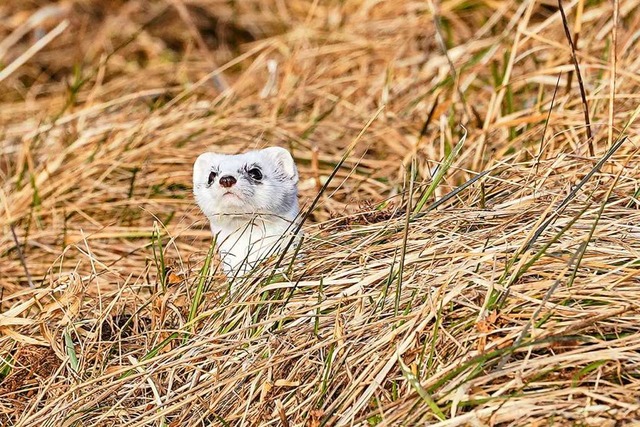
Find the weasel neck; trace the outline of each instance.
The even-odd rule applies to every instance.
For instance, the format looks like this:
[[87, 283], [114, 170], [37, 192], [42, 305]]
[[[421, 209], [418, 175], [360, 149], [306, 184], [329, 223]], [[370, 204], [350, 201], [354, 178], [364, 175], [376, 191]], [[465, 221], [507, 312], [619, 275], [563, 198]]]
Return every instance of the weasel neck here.
[[252, 234], [259, 233], [265, 235], [277, 234], [281, 235], [285, 232], [293, 232], [296, 226], [296, 215], [289, 215], [285, 217], [272, 214], [222, 214], [209, 217], [213, 234], [218, 234], [219, 239], [225, 239], [232, 235], [244, 234], [248, 233]]
[[243, 273], [251, 269], [262, 259], [280, 250], [282, 246], [287, 244], [287, 235], [294, 238], [299, 224], [295, 215], [290, 219], [270, 214], [272, 215], [223, 215], [210, 218], [212, 233], [217, 236], [217, 243], [223, 263], [223, 268], [228, 275], [236, 271]]

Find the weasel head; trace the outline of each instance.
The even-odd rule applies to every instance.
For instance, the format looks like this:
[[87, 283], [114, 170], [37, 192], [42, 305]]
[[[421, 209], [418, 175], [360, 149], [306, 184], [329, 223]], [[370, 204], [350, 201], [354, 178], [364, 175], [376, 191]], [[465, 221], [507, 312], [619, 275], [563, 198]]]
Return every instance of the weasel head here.
[[297, 188], [298, 178], [297, 168], [291, 155], [286, 149], [278, 147], [271, 147], [236, 155], [217, 154], [209, 152], [201, 154], [195, 161], [193, 175], [193, 191], [197, 203], [205, 215], [212, 221], [223, 221], [223, 214], [233, 217], [244, 216], [252, 216], [258, 214], [273, 215], [291, 220], [298, 214]]

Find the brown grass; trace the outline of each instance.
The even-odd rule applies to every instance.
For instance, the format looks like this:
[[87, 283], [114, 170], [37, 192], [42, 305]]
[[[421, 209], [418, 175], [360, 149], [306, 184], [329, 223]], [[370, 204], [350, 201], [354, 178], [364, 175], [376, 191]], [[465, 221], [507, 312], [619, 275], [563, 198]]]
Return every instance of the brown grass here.
[[[388, 425], [612, 425], [640, 420], [640, 124], [639, 2], [563, 1], [569, 33], [575, 42], [576, 68], [556, 2], [501, 2], [227, 1], [173, 0], [167, 2], [74, 0], [60, 2], [5, 0], [0, 9], [0, 424], [9, 426]], [[205, 149], [233, 153], [268, 144], [290, 148], [301, 170], [301, 203], [309, 205], [338, 164], [338, 169], [308, 219], [302, 254], [289, 271], [271, 275], [275, 259], [249, 279], [230, 285], [217, 273], [202, 270], [212, 236], [190, 193], [191, 165]], [[586, 129], [576, 69], [582, 74], [591, 127]], [[438, 164], [451, 167], [433, 184]], [[279, 64], [270, 86], [269, 59]], [[469, 132], [458, 154], [454, 149], [465, 133]]]

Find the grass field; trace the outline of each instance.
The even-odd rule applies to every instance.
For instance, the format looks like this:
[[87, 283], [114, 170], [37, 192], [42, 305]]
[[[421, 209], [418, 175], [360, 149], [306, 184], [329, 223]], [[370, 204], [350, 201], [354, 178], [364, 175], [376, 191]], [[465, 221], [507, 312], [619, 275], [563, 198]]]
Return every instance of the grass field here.
[[[3, 0], [0, 13], [0, 426], [303, 426], [620, 425], [640, 419], [640, 1], [529, 1], [143, 0]], [[198, 154], [207, 150], [232, 153], [270, 145], [290, 149], [300, 170], [300, 201], [308, 215], [300, 255], [268, 260], [259, 272], [230, 284], [219, 272], [207, 221], [197, 208], [191, 193], [191, 167]]]

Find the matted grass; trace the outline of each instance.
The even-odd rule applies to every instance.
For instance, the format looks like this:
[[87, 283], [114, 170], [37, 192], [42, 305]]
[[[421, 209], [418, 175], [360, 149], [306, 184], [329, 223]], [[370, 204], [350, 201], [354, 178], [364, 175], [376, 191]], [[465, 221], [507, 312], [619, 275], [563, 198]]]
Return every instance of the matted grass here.
[[[75, 0], [60, 2], [5, 0], [0, 7], [0, 413], [0, 424], [9, 426], [388, 425], [609, 425], [640, 420], [640, 124], [639, 1], [563, 2], [568, 32], [575, 44], [575, 64], [557, 3], [449, 1], [329, 2], [263, 0], [232, 2], [173, 0], [168, 2]], [[299, 166], [301, 203], [308, 208], [322, 189], [305, 226], [305, 239], [297, 259], [271, 260], [250, 278], [229, 284], [218, 272], [207, 223], [191, 196], [191, 164], [205, 150], [232, 153], [268, 145], [289, 147]]]

